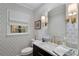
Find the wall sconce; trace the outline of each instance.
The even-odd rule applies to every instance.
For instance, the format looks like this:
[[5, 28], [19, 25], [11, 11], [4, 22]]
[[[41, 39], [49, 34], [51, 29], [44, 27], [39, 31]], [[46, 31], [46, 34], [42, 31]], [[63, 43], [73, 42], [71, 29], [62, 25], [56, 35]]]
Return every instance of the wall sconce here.
[[77, 4], [72, 3], [74, 4], [69, 4], [68, 7], [68, 20], [66, 21], [70, 22], [69, 21], [73, 24], [74, 23], [76, 23], [76, 18], [77, 20], [76, 16], [77, 18], [78, 9]]
[[47, 16], [41, 16], [41, 20], [42, 24], [44, 24], [46, 27], [48, 23], [48, 19]]

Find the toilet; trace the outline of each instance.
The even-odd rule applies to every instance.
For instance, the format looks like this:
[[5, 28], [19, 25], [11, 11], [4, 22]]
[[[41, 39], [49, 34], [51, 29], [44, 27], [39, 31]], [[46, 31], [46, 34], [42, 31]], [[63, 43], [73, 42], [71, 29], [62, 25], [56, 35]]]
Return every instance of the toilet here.
[[[33, 47], [26, 47], [28, 48], [25, 48], [21, 50], [21, 54], [22, 56], [26, 56], [32, 54], [33, 52]], [[36, 40], [32, 39], [32, 46], [33, 46], [33, 42]]]
[[33, 48], [32, 47], [28, 47], [23, 49], [22, 48], [21, 54], [22, 56], [26, 56], [32, 54], [33, 50]]

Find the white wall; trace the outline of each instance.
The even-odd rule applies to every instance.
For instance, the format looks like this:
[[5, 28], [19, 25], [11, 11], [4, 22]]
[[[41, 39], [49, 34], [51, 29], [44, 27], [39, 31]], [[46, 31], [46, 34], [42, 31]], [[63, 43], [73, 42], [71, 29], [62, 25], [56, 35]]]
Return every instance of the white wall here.
[[[78, 13], [78, 56], [79, 54], [79, 11]], [[79, 3], [78, 5], [78, 12], [79, 10]]]
[[[0, 4], [0, 55], [19, 55], [22, 48], [29, 46], [30, 46], [31, 40], [33, 38], [32, 31], [33, 33], [32, 28], [33, 30], [32, 23], [32, 19], [31, 21], [32, 17], [32, 13], [33, 15], [32, 11], [26, 8], [22, 7], [17, 4]], [[30, 33], [29, 34], [19, 35], [7, 35], [7, 9], [10, 9], [15, 10], [20, 12], [25, 13], [28, 15], [29, 15], [30, 19], [24, 19], [29, 21], [28, 22], [30, 28], [29, 29]]]

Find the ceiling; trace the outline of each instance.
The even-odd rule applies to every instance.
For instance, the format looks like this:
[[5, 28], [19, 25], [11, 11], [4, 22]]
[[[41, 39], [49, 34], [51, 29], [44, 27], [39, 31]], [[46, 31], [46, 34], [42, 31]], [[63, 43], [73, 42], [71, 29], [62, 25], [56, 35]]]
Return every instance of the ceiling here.
[[32, 10], [34, 10], [42, 6], [44, 4], [42, 3], [20, 3], [19, 5], [23, 6]]

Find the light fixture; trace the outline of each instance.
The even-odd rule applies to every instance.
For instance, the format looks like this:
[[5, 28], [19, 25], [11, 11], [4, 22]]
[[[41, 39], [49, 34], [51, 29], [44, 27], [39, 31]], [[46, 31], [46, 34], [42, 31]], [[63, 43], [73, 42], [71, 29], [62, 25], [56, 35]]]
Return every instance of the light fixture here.
[[45, 18], [45, 16], [41, 16], [41, 22], [44, 23], [45, 23], [46, 16]]
[[75, 4], [70, 4], [68, 7], [68, 14], [69, 16], [76, 15], [78, 10], [77, 8], [77, 4], [73, 3]]
[[76, 23], [76, 19], [78, 11], [78, 9], [77, 4], [73, 3], [71, 4], [69, 4], [68, 7], [68, 17], [67, 21], [72, 23], [72, 24]]
[[48, 23], [48, 19], [47, 16], [41, 16], [41, 21], [43, 25], [44, 23], [45, 27]]

